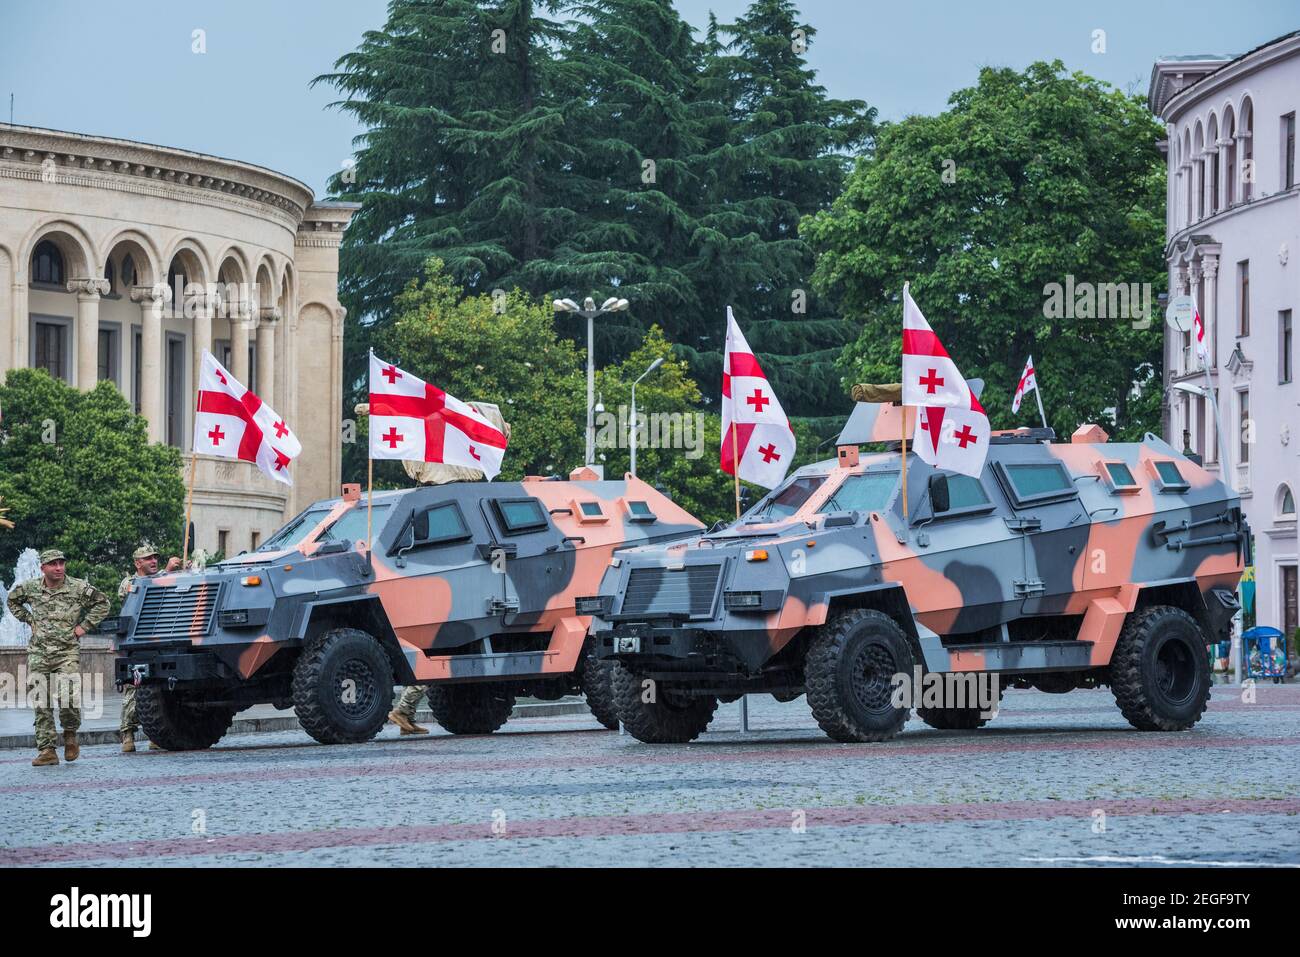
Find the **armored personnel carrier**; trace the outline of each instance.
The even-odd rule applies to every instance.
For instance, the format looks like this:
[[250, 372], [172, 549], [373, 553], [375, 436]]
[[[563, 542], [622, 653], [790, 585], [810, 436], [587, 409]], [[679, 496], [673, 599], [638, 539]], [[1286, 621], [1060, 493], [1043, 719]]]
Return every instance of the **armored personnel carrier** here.
[[341, 497], [312, 504], [254, 552], [192, 573], [160, 575], [135, 584], [108, 630], [117, 636], [116, 680], [137, 685], [137, 710], [149, 739], [172, 751], [208, 748], [225, 734], [235, 713], [258, 702], [294, 709], [304, 729], [322, 743], [360, 742], [373, 737], [387, 719], [395, 684], [426, 684], [431, 708], [442, 726], [455, 733], [490, 733], [508, 720], [517, 694], [548, 698], [583, 690], [596, 717], [615, 728], [607, 667], [588, 663], [588, 618], [575, 612], [573, 599], [594, 589], [617, 547], [659, 542], [702, 530], [701, 524], [660, 492], [634, 477], [605, 482], [584, 468], [565, 480], [532, 478], [519, 482], [460, 482], [373, 494], [373, 552], [366, 552], [368, 504], [357, 485], [345, 486]]
[[[804, 693], [821, 728], [838, 742], [882, 741], [901, 731], [915, 703], [920, 717], [936, 728], [977, 728], [993, 717], [1002, 688], [1011, 683], [1056, 692], [1108, 684], [1124, 716], [1137, 729], [1171, 731], [1192, 727], [1207, 706], [1210, 682], [1206, 644], [1225, 637], [1238, 606], [1235, 589], [1248, 557], [1249, 536], [1236, 493], [1152, 434], [1137, 443], [1109, 443], [1100, 427], [1086, 425], [1061, 444], [1047, 428], [994, 433], [980, 478], [937, 472], [909, 452], [907, 520], [902, 499], [900, 433], [911, 434], [913, 409], [860, 402], [840, 438], [837, 458], [800, 468], [728, 527], [672, 543], [621, 550], [596, 594], [578, 599], [577, 611], [592, 614], [597, 659], [615, 662], [613, 680], [616, 711], [629, 733], [646, 742], [687, 742], [706, 730], [719, 701], [761, 691], [787, 701]], [[867, 455], [860, 446], [883, 441], [885, 451]], [[935, 695], [911, 693], [927, 683], [941, 685]], [[995, 688], [982, 698], [976, 694], [976, 678]]]

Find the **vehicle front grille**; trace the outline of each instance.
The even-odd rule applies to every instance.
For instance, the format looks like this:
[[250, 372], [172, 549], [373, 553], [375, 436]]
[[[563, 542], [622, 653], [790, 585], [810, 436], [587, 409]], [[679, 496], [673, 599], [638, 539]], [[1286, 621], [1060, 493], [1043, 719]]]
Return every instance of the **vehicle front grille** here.
[[721, 569], [721, 564], [689, 565], [679, 569], [671, 569], [660, 567], [638, 567], [631, 570], [621, 609], [622, 615], [659, 614], [667, 615], [682, 614], [693, 616], [709, 615], [712, 611]]
[[209, 633], [216, 608], [219, 582], [205, 581], [181, 590], [174, 586], [148, 586], [137, 617], [132, 638], [173, 638], [200, 637]]

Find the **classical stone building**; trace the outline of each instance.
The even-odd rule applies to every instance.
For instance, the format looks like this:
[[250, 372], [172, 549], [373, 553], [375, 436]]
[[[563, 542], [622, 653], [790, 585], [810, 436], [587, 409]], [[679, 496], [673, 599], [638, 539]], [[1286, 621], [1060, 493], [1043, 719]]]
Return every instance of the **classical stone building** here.
[[303, 442], [304, 452], [292, 467], [293, 488], [267, 479], [250, 463], [197, 456], [193, 515], [198, 547], [231, 555], [254, 547], [304, 504], [336, 493], [339, 479], [343, 309], [337, 299], [338, 246], [355, 204], [315, 203], [310, 189], [295, 179], [243, 162], [124, 140], [0, 124], [0, 372], [35, 365], [82, 389], [110, 379], [148, 422], [150, 439], [182, 448], [189, 466], [198, 358], [206, 348], [283, 416]]
[[[1300, 103], [1300, 35], [1300, 31], [1273, 40], [1241, 56], [1178, 56], [1158, 59], [1151, 75], [1149, 107], [1167, 126], [1167, 257], [1170, 289], [1175, 295], [1192, 293], [1200, 304], [1209, 342], [1209, 371], [1226, 440], [1227, 481], [1239, 490], [1255, 539], [1256, 614], [1258, 624], [1281, 628], [1289, 634], [1297, 627], [1297, 499], [1300, 495], [1300, 386], [1297, 382], [1296, 324], [1300, 317], [1300, 179], [1296, 154], [1296, 121]], [[1189, 335], [1165, 328], [1166, 439], [1179, 447], [1190, 445], [1215, 472], [1221, 468], [1213, 411], [1205, 396], [1178, 389], [1178, 385], [1204, 386], [1205, 374]]]

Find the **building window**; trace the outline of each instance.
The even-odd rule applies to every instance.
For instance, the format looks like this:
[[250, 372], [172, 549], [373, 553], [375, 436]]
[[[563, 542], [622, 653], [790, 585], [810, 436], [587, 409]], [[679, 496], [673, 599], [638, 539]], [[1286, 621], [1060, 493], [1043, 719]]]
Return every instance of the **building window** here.
[[138, 272], [131, 255], [127, 254], [123, 259], [121, 271], [121, 280], [128, 290], [132, 287], [138, 285]]
[[1211, 199], [1211, 213], [1217, 213], [1220, 209], [1220, 155], [1219, 148], [1212, 144], [1211, 149], [1213, 150], [1210, 160], [1210, 171], [1211, 181], [1210, 185]]
[[1242, 197], [1244, 201], [1250, 201], [1253, 195], [1253, 186], [1255, 179], [1253, 147], [1253, 105], [1250, 100], [1246, 100], [1243, 105], [1241, 116], [1241, 125], [1243, 137], [1241, 178], [1242, 188]]
[[119, 335], [116, 329], [101, 327], [98, 332], [97, 380], [117, 383], [118, 353], [117, 340]]
[[185, 338], [169, 334], [166, 346], [166, 440], [167, 444], [184, 449], [184, 419], [186, 412], [186, 384], [185, 379], [186, 357]]
[[218, 529], [218, 552], [223, 559], [231, 557], [228, 550], [229, 540], [229, 531], [224, 529]]
[[45, 369], [52, 377], [65, 381], [70, 380], [70, 354], [71, 324], [69, 320], [53, 317], [33, 317], [31, 365], [35, 368]]
[[132, 351], [132, 402], [135, 414], [141, 414], [141, 410], [142, 350], [142, 334], [139, 330], [133, 334]]
[[1250, 307], [1249, 284], [1249, 261], [1240, 261], [1238, 265], [1238, 328], [1237, 333], [1239, 337], [1247, 337], [1250, 333]]
[[1296, 507], [1294, 494], [1288, 485], [1284, 484], [1278, 490], [1276, 520], [1280, 522], [1296, 521]]
[[47, 240], [39, 243], [33, 252], [31, 264], [31, 280], [33, 284], [57, 286], [66, 291], [66, 280], [64, 260], [62, 255], [55, 244]]
[[1249, 463], [1250, 457], [1251, 433], [1253, 429], [1250, 424], [1250, 393], [1248, 388], [1238, 391], [1239, 421], [1239, 448], [1238, 463], [1244, 465]]
[[1282, 168], [1282, 188], [1288, 189], [1295, 185], [1295, 163], [1296, 115], [1294, 111], [1281, 118]]
[[1294, 345], [1292, 310], [1279, 311], [1279, 383], [1286, 384], [1293, 381], [1294, 363], [1293, 349]]
[[252, 531], [251, 536], [251, 550], [255, 551], [259, 548], [261, 541], [261, 533], [257, 531]]

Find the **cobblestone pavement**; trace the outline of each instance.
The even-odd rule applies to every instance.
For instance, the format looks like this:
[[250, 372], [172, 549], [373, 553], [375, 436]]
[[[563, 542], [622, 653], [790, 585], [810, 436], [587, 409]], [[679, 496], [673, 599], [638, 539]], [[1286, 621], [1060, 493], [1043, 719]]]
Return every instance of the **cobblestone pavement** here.
[[613, 865], [1058, 865], [1196, 862], [1219, 868], [1254, 863], [1300, 867], [1300, 686], [1263, 685], [1254, 704], [1240, 701], [1240, 690], [1216, 686], [1209, 713], [1191, 733], [1149, 734], [1130, 730], [1105, 690], [1054, 695], [1010, 690], [994, 723], [979, 732], [938, 732], [915, 720], [892, 743], [837, 745], [817, 730], [803, 699], [781, 705], [766, 697], [750, 699], [750, 734], [739, 734], [737, 704], [722, 706], [710, 732], [690, 746], [650, 746], [602, 729], [586, 716], [520, 720], [493, 736], [398, 739], [391, 726], [365, 746], [320, 746], [300, 732], [240, 736], [204, 753], [120, 752], [111, 747], [88, 747], [74, 764], [36, 770], [25, 752], [0, 752], [0, 865]]

